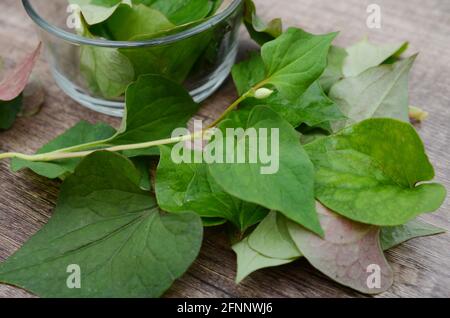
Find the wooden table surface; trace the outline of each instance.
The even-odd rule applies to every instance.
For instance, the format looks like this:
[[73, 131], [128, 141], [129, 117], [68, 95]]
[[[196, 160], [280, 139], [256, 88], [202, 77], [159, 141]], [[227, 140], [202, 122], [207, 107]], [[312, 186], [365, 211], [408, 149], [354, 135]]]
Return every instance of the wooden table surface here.
[[[336, 43], [344, 46], [354, 43], [366, 35], [375, 42], [386, 43], [410, 40], [410, 53], [420, 52], [411, 80], [411, 104], [421, 106], [431, 113], [429, 119], [418, 128], [424, 139], [431, 159], [436, 168], [437, 180], [450, 187], [450, 0], [411, 0], [407, 1], [389, 0], [377, 0], [382, 10], [382, 29], [368, 29], [366, 25], [367, 7], [372, 0], [256, 0], [261, 14], [265, 17], [283, 17], [285, 25], [302, 27], [311, 32], [322, 33], [333, 31], [342, 31]], [[235, 270], [235, 257], [228, 244], [222, 228], [206, 231], [203, 249], [198, 259], [185, 276], [168, 291], [167, 297], [358, 297], [362, 295], [332, 282], [303, 261], [274, 269], [263, 270], [254, 274], [237, 287], [234, 282]], [[0, 261], [4, 260], [20, 247], [28, 238], [45, 224], [51, 215], [58, 193], [59, 182], [46, 180], [28, 171], [17, 173], [10, 172], [8, 162], [2, 161], [0, 165]], [[450, 233], [439, 236], [415, 240], [388, 252], [387, 256], [395, 272], [395, 282], [392, 288], [380, 297], [450, 297]], [[82, 119], [93, 122], [104, 121], [117, 126], [118, 120], [85, 109], [62, 93], [52, 80], [46, 62], [42, 58], [37, 67], [37, 72], [45, 85], [47, 96], [44, 108], [39, 114], [28, 118], [20, 118], [11, 130], [0, 133], [0, 151], [16, 151], [30, 153]], [[1, 0], [0, 5], [0, 56], [4, 57], [6, 67], [23, 58], [38, 42], [33, 24], [26, 15], [19, 0]], [[232, 82], [228, 81], [215, 96], [206, 102], [200, 116], [210, 118], [217, 114], [235, 98]], [[424, 216], [425, 220], [450, 231], [449, 213], [450, 204], [448, 200], [436, 214]], [[32, 297], [27, 292], [9, 286], [0, 285], [0, 297]], [[242, 31], [241, 57], [254, 47]]]

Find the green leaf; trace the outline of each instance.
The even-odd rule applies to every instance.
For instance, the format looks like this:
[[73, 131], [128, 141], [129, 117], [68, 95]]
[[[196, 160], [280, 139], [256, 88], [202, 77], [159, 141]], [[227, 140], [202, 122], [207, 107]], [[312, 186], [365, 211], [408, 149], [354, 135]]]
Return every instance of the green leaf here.
[[[253, 272], [263, 268], [274, 267], [287, 264], [294, 261], [303, 256], [295, 244], [288, 230], [288, 221], [279, 214], [272, 212], [266, 218], [255, 230], [252, 234], [234, 247], [233, 248], [238, 255], [238, 269], [240, 269], [238, 280], [240, 281]], [[381, 228], [380, 237], [381, 246], [384, 252], [391, 248], [415, 237], [435, 235], [446, 231], [429, 224], [416, 220], [405, 225], [394, 227], [385, 227]], [[330, 220], [334, 223], [329, 225], [329, 230], [331, 231], [340, 224], [337, 237], [344, 242], [353, 244], [363, 235], [364, 231], [369, 230], [368, 226], [356, 223], [346, 220], [328, 212], [323, 212], [328, 214]], [[335, 249], [324, 249], [322, 246], [316, 250], [321, 252], [319, 256], [312, 250], [313, 257], [320, 263], [319, 258], [328, 259], [335, 257], [334, 253]], [[289, 226], [294, 233], [306, 234], [307, 231], [296, 225], [290, 224]], [[338, 251], [343, 255], [350, 255], [345, 252], [348, 247], [343, 247], [346, 249]], [[374, 240], [373, 232], [367, 236]], [[379, 252], [374, 248], [375, 253], [380, 257]], [[328, 267], [330, 263], [320, 265]], [[313, 237], [313, 241], [317, 241], [317, 237]], [[329, 235], [330, 240], [333, 240], [332, 235]], [[325, 207], [319, 207], [319, 211]], [[374, 227], [370, 231], [375, 231]], [[307, 245], [307, 249], [312, 248]], [[310, 244], [305, 241], [304, 244]], [[344, 266], [341, 262], [340, 266]]]
[[122, 41], [126, 41], [130, 40], [134, 37], [142, 35], [146, 35], [150, 37], [155, 34], [159, 34], [163, 31], [169, 30], [175, 27], [162, 13], [158, 11], [141, 4], [142, 5], [133, 5], [133, 7], [125, 5], [121, 5], [111, 17], [106, 22], [106, 26], [109, 32], [113, 37], [114, 40]]
[[260, 45], [264, 45], [265, 43], [273, 40], [280, 36], [283, 32], [282, 22], [281, 19], [275, 19], [267, 23], [260, 18], [257, 14], [256, 8], [255, 4], [253, 0], [245, 0], [245, 7], [244, 22], [247, 29], [252, 39]]
[[[318, 203], [317, 208], [325, 235], [323, 239], [300, 226], [291, 222], [288, 223], [288, 228], [292, 238], [301, 252], [314, 267], [332, 279], [343, 285], [367, 294], [379, 294], [389, 289], [393, 282], [393, 273], [383, 254], [380, 244], [379, 237], [380, 230], [378, 227], [355, 223], [350, 221], [335, 214]], [[374, 265], [378, 266], [381, 275], [379, 288], [370, 288], [369, 283], [372, 272], [369, 267]]]
[[[109, 138], [116, 133], [115, 129], [108, 125], [100, 123], [95, 125], [81, 120], [80, 122], [38, 150], [36, 154], [42, 154], [78, 145], [92, 142]], [[42, 176], [52, 179], [63, 177], [73, 172], [79, 163], [81, 159], [65, 159], [52, 162], [37, 162], [27, 161], [22, 159], [14, 158], [11, 162], [11, 167], [13, 171], [18, 171], [27, 168]]]
[[[139, 4], [141, 3], [151, 8], [159, 11], [165, 15], [171, 22], [177, 25], [181, 25], [185, 24], [205, 18], [210, 13], [214, 13], [213, 8], [213, 2], [208, 0], [173, 0], [169, 1], [165, 0], [132, 0], [134, 4]], [[218, 4], [214, 4], [215, 8]], [[219, 3], [219, 1], [213, 1]]]
[[[114, 14], [104, 22], [91, 27], [90, 31], [95, 35], [113, 40], [138, 41], [143, 41], [176, 34], [193, 27], [205, 21], [205, 17], [213, 10], [213, 3], [207, 0], [194, 0], [160, 1], [133, 1], [134, 6], [121, 5], [116, 9]], [[136, 48], [130, 47], [117, 50], [122, 56], [127, 58], [128, 62], [123, 61], [127, 69], [132, 65], [133, 71], [133, 78], [148, 74], [161, 74], [180, 83], [185, 81], [194, 66], [211, 42], [213, 33], [222, 31], [217, 27], [205, 31], [188, 38], [171, 44]], [[98, 86], [96, 78], [88, 73], [86, 76], [91, 90], [95, 93], [104, 93]], [[179, 22], [183, 22], [178, 26], [170, 21], [164, 14], [165, 10]], [[95, 64], [86, 57], [90, 73], [95, 73]], [[111, 98], [123, 95], [119, 95], [103, 94], [104, 97]], [[181, 20], [186, 18], [186, 24]], [[214, 58], [215, 62], [218, 52]]]
[[279, 91], [284, 99], [295, 100], [304, 94], [307, 90], [319, 77], [323, 73], [327, 63], [327, 56], [330, 45], [336, 34], [318, 35], [313, 35], [296, 28], [290, 28], [277, 39], [267, 43], [262, 48], [261, 57], [254, 53], [250, 56], [250, 59], [239, 64], [233, 68], [233, 77], [240, 96], [254, 87], [259, 87], [267, 85], [274, 85]]
[[109, 140], [110, 144], [118, 145], [139, 143], [168, 138], [176, 128], [186, 127], [189, 120], [197, 113], [199, 106], [182, 86], [170, 80], [158, 75], [146, 75], [138, 78], [138, 80], [129, 86], [126, 92], [126, 113], [123, 120], [122, 125], [116, 136]]
[[[187, 78], [194, 66], [210, 44], [215, 30], [210, 29], [183, 40], [166, 45], [161, 45], [153, 47], [123, 48], [118, 50], [129, 59], [133, 65], [136, 76], [150, 74], [159, 74], [171, 79], [179, 83], [183, 83]], [[141, 41], [150, 39], [155, 37], [155, 34], [145, 34], [132, 38], [133, 41]], [[158, 36], [169, 35], [173, 32], [177, 33], [193, 25], [188, 25], [174, 29], [170, 32], [159, 33]]]
[[[242, 201], [226, 193], [213, 179], [208, 170], [207, 164], [203, 163], [176, 163], [171, 159], [172, 149], [166, 146], [160, 147], [161, 157], [157, 171], [156, 184], [156, 194], [158, 202], [161, 208], [170, 212], [191, 211], [195, 212], [205, 218], [218, 218], [225, 219], [231, 222], [243, 232], [248, 228], [253, 225], [260, 222], [267, 214], [267, 210], [256, 205]], [[179, 151], [182, 152], [184, 157], [194, 158], [194, 152], [185, 148]]]
[[[133, 66], [126, 56], [121, 53], [115, 48], [109, 48], [87, 45], [82, 45], [80, 51], [80, 64], [81, 72], [89, 89], [94, 93], [99, 94], [106, 98], [115, 98], [123, 95], [127, 87], [134, 79], [135, 75]], [[93, 35], [85, 28], [82, 34], [86, 37], [93, 38]]]
[[414, 128], [409, 124], [391, 119], [371, 119], [345, 129], [336, 135], [320, 139], [304, 146], [316, 168], [315, 187], [315, 193], [320, 202], [337, 213], [359, 222], [383, 226], [392, 226], [401, 225], [421, 214], [435, 211], [440, 207], [446, 196], [446, 190], [442, 185], [433, 183], [423, 183], [434, 179], [434, 170], [425, 152], [424, 146]]
[[[151, 195], [139, 188], [140, 174], [126, 158], [116, 154], [104, 152], [98, 152], [85, 159], [78, 167], [74, 175], [70, 176], [63, 184], [54, 216], [44, 228], [30, 240], [15, 254], [0, 266], [0, 281], [24, 288], [42, 297], [157, 297], [162, 295], [176, 279], [180, 277], [197, 257], [202, 241], [202, 227], [200, 218], [194, 214], [167, 214], [160, 211]], [[69, 265], [78, 265], [80, 270], [81, 288], [70, 289], [67, 284], [70, 280]]]
[[240, 283], [243, 279], [252, 273], [260, 269], [279, 266], [292, 262], [292, 260], [287, 260], [277, 259], [266, 257], [252, 249], [249, 245], [247, 239], [244, 240], [236, 244], [232, 247], [237, 256], [237, 270], [236, 283]]
[[322, 35], [313, 35], [299, 29], [294, 28], [290, 28], [275, 40], [267, 43], [262, 48], [261, 54], [266, 68], [266, 79], [260, 84], [267, 85], [274, 85], [284, 97], [291, 100], [296, 98], [307, 90], [323, 73], [327, 64], [327, 59], [328, 53], [331, 43], [337, 34], [333, 33]]
[[[182, 86], [157, 75], [147, 75], [140, 78], [127, 89], [126, 100], [126, 113], [119, 132], [107, 125], [101, 124], [93, 126], [85, 122], [81, 122], [38, 151], [38, 155], [80, 145], [77, 150], [90, 150], [108, 146], [139, 143], [169, 138], [176, 128], [185, 127], [190, 118], [196, 113], [199, 106], [192, 99]], [[13, 159], [12, 164], [13, 171], [17, 171], [24, 168], [29, 168], [41, 175], [50, 178], [62, 177], [73, 172], [80, 160], [76, 159], [67, 159], [50, 162], [33, 162], [20, 159]], [[123, 154], [129, 157], [160, 155], [157, 148], [145, 149], [124, 151]], [[91, 142], [96, 142], [93, 146]]]
[[305, 93], [294, 101], [291, 102], [282, 98], [277, 93], [263, 101], [264, 104], [268, 106], [295, 127], [299, 127], [301, 124], [305, 124], [311, 127], [320, 127], [332, 133], [331, 123], [344, 119], [345, 117], [340, 110], [336, 103], [327, 96], [318, 82], [314, 82], [311, 86]]
[[[244, 107], [252, 107], [260, 105], [265, 105], [269, 107], [295, 127], [297, 127], [304, 123], [311, 127], [322, 125], [329, 126], [327, 130], [331, 130], [331, 122], [342, 120], [345, 118], [335, 102], [330, 99], [323, 91], [318, 81], [314, 82], [307, 90], [304, 94], [299, 94], [294, 100], [288, 100], [284, 98], [278, 93], [274, 93], [269, 97], [262, 100], [254, 98], [248, 98], [240, 105]], [[239, 94], [241, 96], [251, 89], [255, 84], [264, 80], [265, 74], [265, 67], [262, 58], [254, 52], [249, 59], [234, 66], [232, 72], [233, 78]]]
[[360, 42], [346, 49], [348, 55], [343, 66], [343, 73], [345, 77], [351, 77], [356, 76], [373, 67], [378, 66], [386, 61], [391, 57], [398, 56], [406, 50], [408, 46], [408, 42], [398, 44], [376, 45], [369, 42], [367, 37]]
[[381, 235], [380, 237], [383, 250], [387, 250], [392, 248], [412, 239], [419, 237], [430, 236], [445, 233], [446, 231], [432, 225], [419, 220], [413, 220], [404, 225], [397, 226], [393, 227], [383, 227], [381, 230]]
[[[159, 75], [145, 75], [139, 77], [137, 81], [128, 86], [126, 93], [126, 111], [120, 128], [116, 135], [105, 142], [113, 145], [134, 144], [170, 138], [175, 129], [186, 127], [188, 122], [197, 112], [200, 105], [194, 102], [192, 98], [183, 86], [163, 77]], [[129, 157], [144, 156], [158, 156], [159, 152], [158, 148], [150, 148], [148, 149], [132, 150], [124, 151], [123, 154]]]
[[246, 60], [240, 63], [234, 65], [232, 69], [232, 76], [239, 96], [242, 96], [254, 86], [265, 79], [266, 73], [265, 65], [263, 60], [260, 54], [256, 52], [251, 52], [250, 57]]
[[328, 56], [328, 64], [325, 70], [320, 79], [320, 83], [324, 90], [324, 91], [328, 93], [333, 85], [344, 77], [343, 71], [343, 67], [347, 54], [346, 50], [342, 48], [334, 46], [331, 46]]
[[4, 101], [0, 100], [0, 130], [5, 130], [10, 129], [13, 125], [19, 112], [21, 111], [22, 107], [23, 96], [21, 95], [10, 101]]
[[365, 119], [374, 118], [393, 118], [409, 122], [409, 94], [408, 89], [409, 77], [409, 73], [416, 57], [414, 56], [402, 61], [398, 62], [392, 65], [385, 65], [369, 69], [360, 75], [342, 80], [333, 86], [330, 92], [330, 98], [336, 101], [342, 111], [348, 120], [337, 123], [335, 129], [337, 130], [351, 124], [359, 122]]
[[294, 260], [303, 256], [302, 255], [291, 238], [287, 226], [287, 219], [281, 215], [275, 212], [271, 212], [258, 226], [250, 235], [248, 239], [248, 243], [252, 249], [265, 256], [266, 257], [277, 259]]
[[106, 20], [114, 14], [114, 13], [121, 4], [125, 4], [131, 6], [131, 0], [69, 0], [69, 4], [74, 4], [79, 6], [84, 18], [89, 25], [92, 25], [100, 23]]
[[233, 246], [233, 250], [236, 252], [237, 256], [238, 271], [236, 280], [238, 283], [252, 273], [260, 269], [279, 266], [293, 262], [303, 256], [302, 255], [292, 240], [288, 231], [287, 224], [288, 220], [280, 214], [272, 211], [256, 228], [248, 237]]
[[[217, 183], [228, 193], [242, 200], [261, 205], [271, 210], [279, 211], [289, 218], [303, 225], [318, 234], [322, 234], [315, 210], [313, 186], [314, 170], [308, 157], [300, 144], [297, 132], [289, 124], [273, 111], [266, 107], [256, 107], [249, 112], [235, 112], [220, 125], [220, 129], [226, 133], [227, 128], [241, 128], [245, 131], [252, 127], [258, 131], [263, 128], [267, 130], [267, 136], [260, 135], [258, 139], [266, 141], [268, 145], [273, 147], [271, 151], [271, 158], [265, 162], [259, 156], [253, 164], [249, 159], [246, 163], [236, 163], [237, 159], [232, 157], [241, 143], [247, 144], [249, 138], [244, 134], [237, 136], [234, 140], [234, 150], [224, 145], [226, 158], [221, 158], [222, 163], [215, 162], [209, 166], [212, 175]], [[255, 149], [255, 145], [247, 145], [245, 152], [246, 157], [250, 156], [249, 149]], [[226, 140], [234, 139], [226, 135]]]

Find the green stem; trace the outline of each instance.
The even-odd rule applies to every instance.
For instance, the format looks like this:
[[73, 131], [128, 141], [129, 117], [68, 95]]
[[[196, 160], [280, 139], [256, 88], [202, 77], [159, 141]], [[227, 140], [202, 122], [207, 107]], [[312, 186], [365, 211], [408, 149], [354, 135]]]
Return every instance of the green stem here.
[[115, 152], [130, 150], [146, 149], [149, 148], [164, 145], [174, 144], [180, 142], [191, 140], [201, 137], [205, 134], [205, 130], [197, 133], [179, 137], [159, 140], [143, 143], [124, 145], [117, 146], [101, 149], [77, 152], [66, 152], [68, 153], [57, 152], [34, 155], [28, 155], [17, 153], [4, 153], [0, 154], [0, 159], [15, 158], [23, 159], [29, 161], [35, 161], [44, 162], [65, 159], [82, 158], [88, 156], [96, 151], [100, 150], [104, 151]]
[[110, 138], [93, 142], [78, 145], [70, 147], [59, 149], [55, 151], [47, 153], [48, 154], [62, 153], [73, 152], [80, 152], [82, 151], [99, 147], [107, 147], [111, 145], [107, 143], [112, 139]]
[[205, 130], [192, 134], [175, 138], [164, 139], [160, 140], [142, 143], [107, 147], [111, 138], [61, 149], [55, 151], [42, 154], [30, 155], [12, 152], [10, 153], [0, 153], [0, 159], [17, 158], [29, 161], [34, 161], [45, 162], [64, 159], [79, 158], [85, 157], [97, 151], [105, 151], [116, 152], [130, 150], [144, 149], [164, 145], [174, 144], [180, 142], [191, 140], [202, 137], [212, 128], [216, 126], [234, 110], [247, 98], [254, 96], [256, 90], [265, 85], [265, 80], [255, 86], [236, 100]]
[[228, 107], [213, 123], [208, 126], [208, 130], [216, 126], [224, 119], [233, 111], [238, 107], [240, 103], [241, 103], [246, 99], [254, 95], [255, 89], [251, 89], [246, 93], [239, 98]]

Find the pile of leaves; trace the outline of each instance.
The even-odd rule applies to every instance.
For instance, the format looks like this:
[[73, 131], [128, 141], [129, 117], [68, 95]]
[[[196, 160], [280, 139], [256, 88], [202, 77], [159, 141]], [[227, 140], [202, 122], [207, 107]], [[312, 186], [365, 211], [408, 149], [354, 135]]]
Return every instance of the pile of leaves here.
[[[153, 47], [123, 48], [119, 49], [85, 45], [81, 47], [80, 65], [82, 74], [90, 91], [95, 94], [112, 99], [123, 96], [128, 85], [143, 74], [159, 74], [179, 83], [187, 82], [191, 78], [197, 78], [206, 74], [207, 70], [214, 71], [222, 62], [227, 53], [223, 43], [225, 37], [230, 37], [230, 30], [235, 28], [234, 24], [240, 25], [243, 6], [239, 6], [236, 12], [219, 24], [195, 35], [172, 43]], [[215, 0], [178, 0], [174, 1], [160, 0], [69, 0], [70, 4], [79, 6], [81, 15], [81, 27], [76, 31], [85, 37], [93, 39], [105, 39], [113, 41], [144, 41], [174, 35], [202, 24], [229, 5], [231, 1]], [[256, 35], [263, 31], [264, 25], [256, 15], [255, 7], [252, 0], [245, 0], [245, 7], [248, 17], [246, 25]], [[279, 35], [281, 31], [281, 24], [269, 26], [270, 34]]]
[[[438, 210], [447, 195], [443, 185], [432, 183], [434, 173], [419, 135], [409, 122], [408, 77], [416, 56], [401, 58], [408, 44], [376, 46], [365, 40], [346, 49], [332, 46], [337, 33], [314, 35], [297, 28], [290, 28], [278, 36], [271, 31], [281, 25], [277, 19], [266, 25], [258, 18], [257, 26], [251, 34], [262, 46], [260, 51], [233, 68], [233, 78], [240, 97], [215, 121], [216, 128], [278, 128], [280, 160], [278, 174], [261, 174], [262, 161], [255, 164], [187, 163], [175, 164], [171, 158], [172, 145], [181, 141], [202, 138], [202, 133], [172, 138], [173, 129], [185, 126], [200, 107], [179, 83], [156, 74], [142, 75], [126, 89], [126, 115], [119, 130], [102, 123], [94, 124], [81, 122], [41, 148], [35, 156], [13, 153], [0, 154], [0, 158], [12, 158], [11, 166], [14, 171], [27, 168], [42, 176], [63, 180], [55, 212], [49, 223], [12, 256], [0, 265], [0, 281], [24, 288], [40, 296], [51, 297], [159, 297], [186, 271], [196, 258], [202, 243], [203, 227], [227, 224], [233, 229], [232, 249], [237, 253], [237, 283], [258, 269], [288, 264], [304, 257], [318, 270], [341, 284], [367, 294], [380, 293], [389, 289], [393, 281], [393, 272], [385, 258], [384, 251], [415, 237], [442, 233], [440, 229], [417, 220], [418, 215]], [[72, 263], [81, 267], [81, 289], [68, 289], [66, 270]], [[379, 286], [367, 285], [368, 271], [374, 263], [379, 267], [381, 278]], [[158, 161], [156, 173], [150, 174], [150, 165]], [[188, 156], [200, 151], [183, 148]]]

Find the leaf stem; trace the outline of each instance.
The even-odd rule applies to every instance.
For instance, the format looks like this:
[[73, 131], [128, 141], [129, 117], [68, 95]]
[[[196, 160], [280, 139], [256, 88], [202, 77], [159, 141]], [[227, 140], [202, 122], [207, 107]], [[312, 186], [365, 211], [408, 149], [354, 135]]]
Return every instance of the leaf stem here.
[[233, 111], [238, 107], [240, 103], [244, 101], [246, 99], [253, 96], [255, 91], [255, 89], [253, 88], [239, 98], [228, 107], [213, 123], [208, 126], [208, 130], [216, 126], [224, 119]]
[[[143, 149], [164, 145], [174, 144], [180, 142], [196, 139], [200, 137], [203, 138], [210, 130], [216, 126], [234, 110], [247, 98], [254, 96], [256, 90], [261, 87], [264, 86], [266, 81], [263, 81], [253, 87], [235, 101], [205, 130], [184, 136], [147, 142], [143, 143], [122, 145], [109, 147], [109, 142], [111, 138], [83, 144], [61, 149], [43, 154], [29, 155], [14, 152], [6, 153], [0, 153], [0, 160], [5, 159], [16, 158], [36, 162], [45, 162], [64, 159], [81, 158], [88, 156], [96, 151], [107, 151], [114, 152]], [[104, 148], [97, 149], [102, 146]]]
[[176, 143], [195, 139], [203, 136], [208, 132], [202, 131], [196, 133], [174, 138], [165, 139], [143, 143], [123, 145], [100, 149], [86, 151], [74, 152], [56, 152], [34, 155], [28, 155], [17, 153], [4, 153], [0, 154], [0, 159], [15, 158], [24, 159], [24, 160], [36, 162], [36, 161], [43, 162], [65, 159], [82, 158], [88, 156], [98, 150], [104, 151], [115, 152], [130, 150], [144, 149], [164, 145], [174, 144]]
[[93, 150], [93, 148], [100, 147], [107, 147], [111, 145], [107, 143], [112, 139], [110, 138], [93, 142], [78, 145], [70, 147], [59, 149], [58, 150], [47, 153], [48, 154], [64, 153], [71, 152], [80, 152], [88, 149]]

